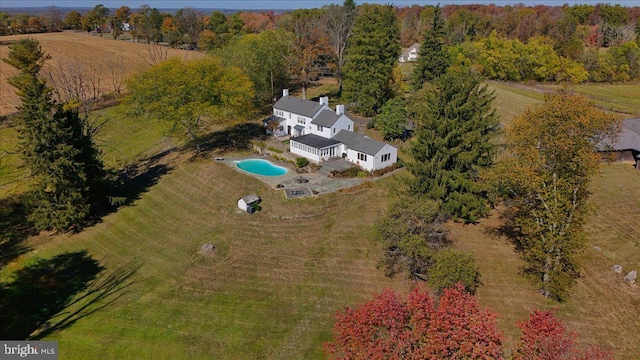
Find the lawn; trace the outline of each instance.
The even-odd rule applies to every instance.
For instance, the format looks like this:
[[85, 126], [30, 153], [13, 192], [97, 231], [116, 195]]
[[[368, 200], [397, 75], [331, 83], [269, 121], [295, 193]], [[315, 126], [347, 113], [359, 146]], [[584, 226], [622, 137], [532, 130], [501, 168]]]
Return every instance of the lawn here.
[[22, 162], [17, 151], [18, 140], [17, 136], [17, 132], [14, 127], [0, 126], [0, 199], [24, 191], [26, 186], [23, 180], [26, 176], [25, 170], [20, 167]]
[[[384, 210], [386, 194], [395, 181], [389, 178], [374, 187], [348, 193], [338, 193], [301, 201], [285, 201], [281, 193], [252, 178], [209, 160], [204, 160], [174, 168], [135, 203], [105, 217], [101, 223], [76, 235], [44, 236], [32, 238], [29, 242], [42, 257], [85, 249], [109, 271], [114, 271], [134, 261], [143, 265], [131, 279], [132, 283], [115, 302], [49, 337], [60, 342], [61, 354], [70, 359], [99, 358], [269, 358], [319, 358], [322, 354], [322, 343], [330, 338], [333, 314], [342, 306], [367, 300], [372, 293], [389, 286], [407, 292], [409, 285], [400, 280], [388, 280], [376, 267], [376, 252], [371, 239], [372, 225]], [[236, 199], [250, 192], [255, 192], [263, 198], [262, 211], [251, 216], [236, 210]], [[197, 255], [197, 249], [209, 241], [217, 247], [210, 259]], [[351, 221], [341, 221], [343, 214], [354, 214]]]
[[515, 118], [523, 114], [527, 107], [542, 103], [542, 98], [535, 93], [493, 83], [488, 84], [488, 90], [496, 92], [495, 93], [496, 98], [493, 104], [500, 119], [502, 128], [508, 127]]
[[605, 109], [621, 113], [627, 116], [640, 116], [640, 83], [630, 83], [626, 84], [583, 84], [570, 86], [569, 89], [589, 97], [594, 100], [596, 104]]

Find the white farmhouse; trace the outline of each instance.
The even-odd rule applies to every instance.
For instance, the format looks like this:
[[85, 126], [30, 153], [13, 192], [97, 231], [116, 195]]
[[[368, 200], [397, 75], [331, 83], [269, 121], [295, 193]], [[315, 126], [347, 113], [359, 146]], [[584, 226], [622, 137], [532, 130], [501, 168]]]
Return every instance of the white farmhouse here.
[[420, 44], [418, 43], [414, 43], [414, 44], [402, 52], [402, 53], [399, 58], [399, 61], [404, 63], [405, 62], [412, 62], [417, 60], [419, 55]]
[[390, 145], [353, 132], [355, 123], [345, 114], [344, 105], [337, 105], [335, 111], [330, 109], [328, 96], [321, 98], [319, 103], [313, 101], [300, 99], [290, 96], [287, 90], [283, 90], [283, 96], [274, 106], [271, 121], [276, 121], [278, 126], [275, 132], [276, 136], [290, 135], [290, 149], [292, 153], [318, 163], [334, 158], [342, 158], [369, 171], [385, 168], [397, 162], [397, 149]]

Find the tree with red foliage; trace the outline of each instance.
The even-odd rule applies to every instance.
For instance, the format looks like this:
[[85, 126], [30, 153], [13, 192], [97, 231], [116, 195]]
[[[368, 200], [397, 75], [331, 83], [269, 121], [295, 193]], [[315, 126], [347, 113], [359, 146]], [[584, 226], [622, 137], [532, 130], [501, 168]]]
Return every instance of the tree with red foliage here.
[[552, 311], [542, 311], [534, 309], [527, 321], [519, 322], [518, 325], [522, 332], [519, 346], [513, 358], [517, 360], [555, 360], [559, 359], [576, 360], [600, 360], [613, 359], [611, 354], [596, 346], [590, 345], [583, 349], [578, 348], [575, 340], [578, 335], [574, 332], [568, 332], [561, 320], [557, 319]]
[[437, 304], [425, 291], [416, 288], [409, 295], [406, 301], [396, 292], [387, 289], [372, 300], [355, 308], [347, 308], [336, 315], [337, 321], [334, 328], [334, 341], [325, 345], [325, 350], [332, 359], [420, 359], [431, 358], [435, 359], [452, 358], [479, 359], [493, 359], [502, 358], [502, 337], [498, 330], [495, 313], [487, 309], [481, 309], [476, 298], [465, 292], [462, 285], [458, 285], [454, 288], [445, 289]]

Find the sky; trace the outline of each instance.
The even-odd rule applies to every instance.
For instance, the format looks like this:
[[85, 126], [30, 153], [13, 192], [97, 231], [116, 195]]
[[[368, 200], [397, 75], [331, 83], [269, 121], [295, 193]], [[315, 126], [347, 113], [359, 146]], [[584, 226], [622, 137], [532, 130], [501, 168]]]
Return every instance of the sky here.
[[[98, 4], [102, 4], [109, 8], [116, 8], [125, 5], [135, 9], [145, 4], [160, 9], [178, 9], [187, 7], [209, 9], [215, 8], [220, 9], [281, 9], [318, 8], [333, 3], [342, 4], [343, 1], [327, 0], [271, 0], [267, 1], [261, 0], [0, 0], [0, 8], [19, 7], [46, 7], [50, 6], [80, 8], [92, 7]], [[424, 5], [434, 5], [438, 3], [444, 5], [452, 3], [459, 4], [479, 3], [483, 4], [510, 5], [521, 3], [528, 5], [542, 4], [547, 5], [561, 5], [567, 3], [571, 5], [576, 3], [583, 4], [609, 3], [627, 6], [640, 6], [640, 1], [634, 0], [523, 0], [425, 0], [356, 0], [357, 4], [366, 2], [370, 3], [393, 4], [397, 6], [408, 6], [413, 4]]]

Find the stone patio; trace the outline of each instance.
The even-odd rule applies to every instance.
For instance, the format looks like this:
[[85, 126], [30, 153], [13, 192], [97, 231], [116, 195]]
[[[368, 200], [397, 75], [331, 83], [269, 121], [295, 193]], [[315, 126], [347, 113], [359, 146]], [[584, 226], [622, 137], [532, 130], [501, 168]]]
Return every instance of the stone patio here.
[[[279, 160], [275, 160], [269, 156], [256, 154], [251, 156], [235, 156], [219, 158], [215, 161], [226, 165], [241, 173], [258, 179], [275, 189], [280, 189], [284, 190], [286, 196], [286, 190], [298, 190], [303, 187], [309, 188], [310, 194], [305, 196], [315, 195], [334, 192], [339, 190], [353, 187], [368, 181], [375, 180], [372, 178], [331, 178], [326, 175], [317, 172], [311, 173], [298, 173], [294, 167], [289, 163]], [[247, 172], [240, 169], [235, 165], [234, 161], [246, 160], [251, 158], [268, 160], [276, 165], [284, 167], [288, 170], [287, 174], [274, 177], [263, 176]], [[301, 177], [305, 178], [309, 181], [303, 184], [295, 179]]]

